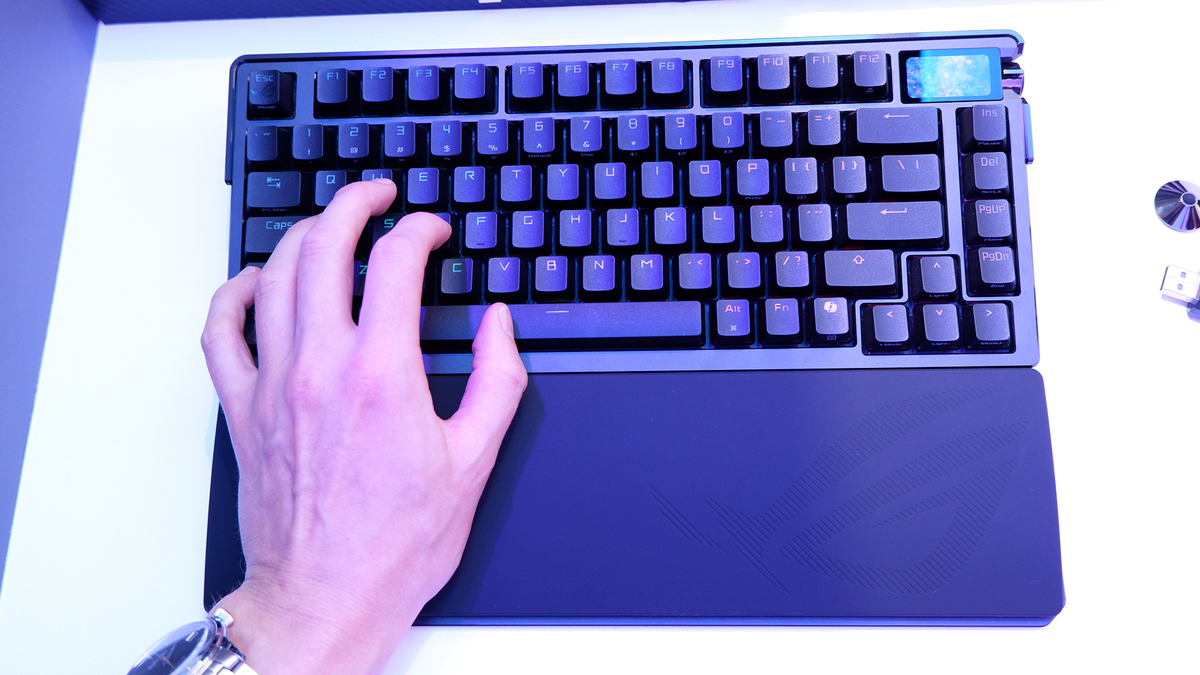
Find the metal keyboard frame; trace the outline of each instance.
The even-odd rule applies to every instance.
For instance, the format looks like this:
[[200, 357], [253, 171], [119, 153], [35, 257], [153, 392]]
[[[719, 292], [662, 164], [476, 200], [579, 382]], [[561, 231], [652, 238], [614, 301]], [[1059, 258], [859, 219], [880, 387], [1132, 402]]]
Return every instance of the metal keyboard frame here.
[[[769, 111], [801, 112], [815, 107], [845, 111], [877, 106], [912, 105], [901, 102], [900, 51], [998, 47], [1005, 65], [1020, 56], [1024, 40], [1011, 30], [974, 32], [621, 45], [603, 45], [508, 49], [261, 55], [239, 57], [231, 68], [225, 181], [232, 186], [229, 274], [237, 274], [243, 263], [246, 144], [235, 141], [245, 137], [248, 126], [269, 121], [247, 120], [247, 87], [239, 87], [250, 70], [267, 69], [296, 72], [296, 102], [314, 100], [313, 74], [318, 67], [361, 68], [365, 65], [390, 65], [399, 69], [415, 64], [454, 67], [465, 58], [499, 68], [497, 112], [485, 113], [345, 118], [379, 122], [395, 119], [419, 121], [452, 116], [467, 122], [500, 116], [512, 121], [549, 114], [560, 120], [580, 115], [661, 114], [688, 112], [707, 116], [730, 110], [748, 114]], [[1034, 366], [1039, 360], [1028, 188], [1025, 164], [1032, 161], [1027, 103], [1021, 98], [1019, 84], [1006, 83], [1001, 102], [1008, 110], [1014, 248], [1019, 292], [1012, 296], [974, 296], [968, 292], [965, 232], [962, 215], [961, 166], [949, 166], [947, 146], [957, 142], [957, 110], [973, 105], [969, 102], [920, 103], [941, 109], [947, 249], [939, 251], [904, 251], [899, 258], [901, 296], [897, 298], [848, 298], [854, 307], [852, 316], [855, 344], [842, 347], [787, 346], [782, 347], [560, 351], [524, 351], [521, 356], [530, 372], [596, 372], [824, 369], [874, 369], [947, 367]], [[1012, 353], [865, 354], [863, 348], [862, 304], [901, 303], [908, 301], [908, 257], [938, 253], [957, 256], [961, 300], [1010, 302], [1013, 314]], [[820, 46], [842, 54], [867, 48], [885, 51], [890, 59], [891, 100], [879, 103], [836, 103], [702, 107], [700, 61], [713, 57], [735, 55], [750, 59], [782, 46], [795, 56]], [[520, 60], [542, 55], [599, 62], [618, 55], [643, 61], [666, 54], [694, 60], [691, 82], [693, 103], [687, 108], [516, 113], [506, 112], [505, 67]], [[425, 366], [428, 373], [470, 373], [472, 354], [426, 354]], [[331, 118], [317, 118], [299, 102], [289, 124], [331, 124]]]

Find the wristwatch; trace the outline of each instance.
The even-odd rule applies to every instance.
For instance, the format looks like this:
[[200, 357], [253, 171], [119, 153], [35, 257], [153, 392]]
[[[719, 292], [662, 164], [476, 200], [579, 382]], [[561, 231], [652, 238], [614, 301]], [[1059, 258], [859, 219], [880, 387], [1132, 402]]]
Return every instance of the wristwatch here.
[[227, 611], [217, 608], [210, 617], [180, 627], [157, 642], [144, 655], [131, 669], [127, 675], [257, 675], [254, 670], [245, 663], [243, 656], [226, 637], [226, 627], [233, 623], [233, 618]]

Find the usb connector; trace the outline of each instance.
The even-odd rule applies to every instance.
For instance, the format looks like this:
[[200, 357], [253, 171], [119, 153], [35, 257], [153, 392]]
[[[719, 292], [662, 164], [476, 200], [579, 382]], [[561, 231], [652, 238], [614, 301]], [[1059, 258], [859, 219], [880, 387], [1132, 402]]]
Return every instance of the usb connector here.
[[1200, 302], [1200, 273], [1194, 272], [1175, 265], [1169, 265], [1166, 269], [1160, 291], [1164, 297], [1178, 301], [1193, 307]]

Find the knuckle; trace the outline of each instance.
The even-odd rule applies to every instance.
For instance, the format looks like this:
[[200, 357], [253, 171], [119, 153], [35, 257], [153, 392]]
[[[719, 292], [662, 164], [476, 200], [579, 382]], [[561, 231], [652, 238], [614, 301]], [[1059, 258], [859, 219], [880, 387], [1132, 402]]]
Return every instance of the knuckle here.
[[327, 258], [337, 252], [341, 243], [337, 233], [327, 228], [313, 227], [303, 238], [300, 245], [299, 257], [301, 261]]

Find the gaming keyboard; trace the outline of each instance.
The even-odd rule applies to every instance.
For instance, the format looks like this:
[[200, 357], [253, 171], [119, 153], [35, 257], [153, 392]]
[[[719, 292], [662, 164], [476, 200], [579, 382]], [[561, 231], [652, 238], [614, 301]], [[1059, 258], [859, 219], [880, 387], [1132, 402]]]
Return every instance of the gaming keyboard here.
[[986, 33], [432, 52], [246, 56], [232, 66], [226, 177], [232, 186], [230, 272], [265, 261], [289, 226], [327, 206], [338, 188], [353, 181], [390, 177], [399, 193], [389, 212], [372, 219], [362, 236], [353, 275], [364, 278], [372, 245], [407, 212], [436, 212], [453, 226], [451, 239], [431, 256], [425, 279], [421, 335], [429, 372], [470, 372], [470, 341], [489, 302], [509, 303], [519, 345], [532, 372], [620, 370], [710, 370], [980, 366], [1032, 366], [1038, 359], [1026, 173], [1032, 155], [1017, 33]]

